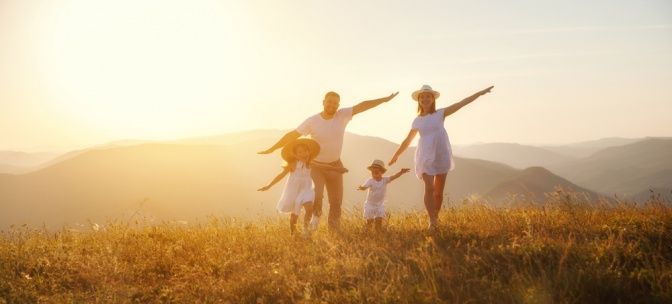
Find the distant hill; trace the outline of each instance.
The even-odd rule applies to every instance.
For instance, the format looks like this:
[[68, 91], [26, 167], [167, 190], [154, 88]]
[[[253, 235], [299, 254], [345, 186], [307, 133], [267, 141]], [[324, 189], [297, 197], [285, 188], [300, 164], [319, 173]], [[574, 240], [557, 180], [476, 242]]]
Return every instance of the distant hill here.
[[634, 143], [643, 139], [639, 138], [628, 138], [612, 137], [610, 138], [605, 138], [601, 139], [562, 145], [553, 145], [541, 146], [539, 147], [560, 154], [580, 158], [587, 157], [600, 150], [610, 147], [615, 147]]
[[56, 157], [59, 153], [46, 152], [34, 153], [30, 153], [15, 151], [0, 151], [0, 173], [24, 173], [30, 171], [34, 167], [43, 164]]
[[516, 196], [523, 201], [542, 203], [546, 201], [546, 195], [555, 193], [559, 191], [580, 193], [596, 200], [600, 195], [585, 188], [580, 187], [567, 180], [555, 175], [543, 167], [531, 167], [515, 173], [509, 176], [485, 193], [484, 197], [489, 198], [491, 202], [500, 204], [509, 201], [512, 195]]
[[455, 153], [462, 156], [500, 162], [520, 169], [535, 166], [544, 167], [573, 183], [611, 197], [615, 195], [619, 197], [626, 197], [633, 200], [644, 201], [650, 196], [650, 189], [663, 189], [655, 193], [662, 193], [664, 198], [671, 200], [672, 180], [672, 138], [645, 138], [637, 139], [615, 138], [608, 138], [599, 140], [554, 147], [547, 146], [539, 147], [502, 143], [481, 144], [454, 148]]
[[648, 190], [633, 194], [626, 197], [626, 201], [632, 201], [641, 203], [642, 202], [647, 202], [653, 200], [657, 202], [661, 201], [665, 202], [670, 203], [672, 196], [672, 192], [668, 182], [668, 187], [652, 187]]
[[[90, 149], [70, 152], [49, 163], [46, 167], [24, 174], [0, 174], [0, 230], [13, 223], [45, 224], [52, 228], [59, 228], [64, 223], [84, 223], [88, 220], [99, 222], [110, 220], [130, 221], [145, 218], [158, 222], [169, 220], [201, 221], [213, 216], [257, 217], [277, 214], [274, 208], [286, 181], [265, 192], [256, 191], [281, 171], [279, 151], [269, 155], [256, 154], [274, 144], [287, 130], [259, 130], [215, 136], [187, 139], [166, 143], [144, 143], [125, 145], [110, 144]], [[521, 170], [501, 163], [478, 159], [455, 157], [456, 167], [448, 176], [446, 199], [454, 204], [475, 194], [495, 204], [508, 201], [512, 196], [534, 196], [541, 200], [558, 187], [586, 193], [592, 197], [605, 192], [596, 187], [606, 182], [609, 187], [630, 187], [641, 189], [632, 194], [647, 198], [647, 186], [665, 190], [671, 184], [670, 151], [670, 140], [650, 139], [629, 145], [609, 148], [582, 159], [574, 159], [550, 171], [537, 166]], [[380, 138], [346, 133], [343, 161], [350, 172], [344, 175], [344, 207], [347, 212], [360, 212], [367, 193], [355, 189], [371, 175], [366, 168], [375, 158], [388, 162], [399, 145]], [[392, 175], [401, 168], [411, 168], [411, 172], [394, 181], [389, 187], [388, 208], [392, 210], [425, 209], [422, 201], [423, 185], [413, 172], [414, 147], [410, 147], [387, 172]], [[525, 147], [507, 146], [522, 151], [539, 151]], [[552, 171], [574, 176], [561, 178]]]
[[636, 139], [624, 138], [604, 138], [604, 139], [554, 146], [546, 145], [540, 146], [524, 145], [513, 143], [483, 143], [464, 146], [453, 146], [453, 150], [456, 155], [469, 158], [474, 158], [504, 163], [519, 169], [522, 169], [534, 166], [540, 166], [544, 167], [562, 164], [587, 157], [605, 148], [622, 146], [644, 140], [641, 138]]
[[20, 167], [8, 164], [0, 164], [0, 174], [4, 173], [17, 174], [25, 173], [30, 171], [31, 167], [25, 168], [27, 167]]
[[[551, 171], [575, 183], [594, 190], [611, 195], [636, 195], [644, 193], [653, 188], [662, 188], [668, 190], [672, 190], [672, 151], [672, 138], [648, 138], [631, 144], [606, 148], [595, 153], [589, 157], [580, 159], [562, 165], [548, 166]], [[665, 191], [662, 193], [668, 193], [671, 191]]]
[[542, 148], [510, 143], [488, 143], [486, 144], [480, 144], [463, 147], [455, 147], [453, 151], [456, 155], [466, 157], [486, 160], [503, 163], [519, 169], [523, 169], [533, 166], [545, 166], [567, 162], [577, 158], [564, 155]]

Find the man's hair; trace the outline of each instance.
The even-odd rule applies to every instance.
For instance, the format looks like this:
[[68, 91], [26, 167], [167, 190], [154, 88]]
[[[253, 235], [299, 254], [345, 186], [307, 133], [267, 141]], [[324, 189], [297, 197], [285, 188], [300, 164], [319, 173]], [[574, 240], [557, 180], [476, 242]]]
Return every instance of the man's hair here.
[[337, 93], [333, 91], [328, 91], [330, 92], [327, 92], [324, 98], [325, 100], [330, 96], [334, 96], [340, 99], [340, 95]]

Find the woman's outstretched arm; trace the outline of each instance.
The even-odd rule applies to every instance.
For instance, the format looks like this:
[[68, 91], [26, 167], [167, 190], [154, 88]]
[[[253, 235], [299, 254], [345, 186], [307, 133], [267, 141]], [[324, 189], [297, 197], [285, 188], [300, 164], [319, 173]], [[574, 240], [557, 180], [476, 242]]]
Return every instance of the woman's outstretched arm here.
[[388, 164], [389, 167], [395, 163], [396, 163], [397, 159], [410, 145], [410, 144], [418, 132], [418, 130], [413, 129], [412, 128], [404, 141], [403, 141], [398, 149]]
[[445, 108], [444, 113], [444, 117], [446, 117], [454, 113], [463, 107], [477, 99], [479, 97], [490, 92], [494, 86], [491, 86], [470, 96], [466, 98], [459, 102]]

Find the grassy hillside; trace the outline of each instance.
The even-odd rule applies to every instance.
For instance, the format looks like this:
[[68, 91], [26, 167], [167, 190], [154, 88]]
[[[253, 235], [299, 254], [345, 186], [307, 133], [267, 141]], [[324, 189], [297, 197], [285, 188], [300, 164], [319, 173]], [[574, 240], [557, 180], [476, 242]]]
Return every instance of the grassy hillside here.
[[528, 204], [492, 210], [479, 201], [466, 202], [460, 206], [442, 211], [440, 230], [428, 232], [426, 216], [421, 213], [390, 214], [385, 222], [386, 232], [366, 233], [359, 213], [345, 215], [342, 232], [333, 234], [319, 229], [309, 240], [290, 236], [286, 218], [261, 218], [255, 221], [215, 217], [204, 223], [188, 226], [173, 222], [155, 225], [138, 222], [114, 221], [101, 226], [66, 227], [57, 233], [49, 233], [39, 227], [19, 226], [2, 232], [0, 239], [0, 302], [168, 302], [191, 303], [213, 302], [234, 303], [348, 303], [352, 302], [397, 303], [670, 303], [672, 295], [672, 209], [660, 202], [652, 201], [639, 207], [632, 204], [585, 201], [581, 196], [562, 192], [546, 205]]

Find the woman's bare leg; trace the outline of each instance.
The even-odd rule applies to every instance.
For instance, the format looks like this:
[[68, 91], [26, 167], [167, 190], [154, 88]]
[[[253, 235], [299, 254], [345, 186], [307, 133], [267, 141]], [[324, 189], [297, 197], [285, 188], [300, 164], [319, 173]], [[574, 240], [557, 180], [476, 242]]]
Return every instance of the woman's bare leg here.
[[426, 174], [423, 174], [424, 192], [424, 202], [430, 221], [430, 225], [436, 225], [436, 208], [435, 203], [434, 176]]
[[443, 195], [446, 182], [447, 174], [437, 174], [434, 178], [434, 201], [435, 211], [437, 218], [439, 213], [441, 209], [443, 199]]

